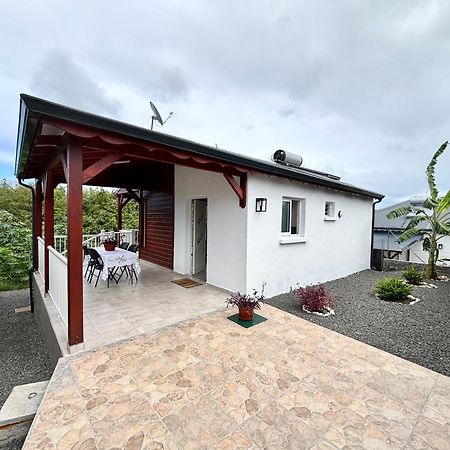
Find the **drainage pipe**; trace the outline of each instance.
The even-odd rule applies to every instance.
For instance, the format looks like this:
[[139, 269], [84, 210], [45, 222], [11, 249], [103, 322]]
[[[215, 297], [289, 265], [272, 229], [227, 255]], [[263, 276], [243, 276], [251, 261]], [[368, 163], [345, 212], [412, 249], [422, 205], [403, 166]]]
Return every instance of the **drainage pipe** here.
[[372, 216], [371, 235], [371, 244], [370, 262], [370, 266], [372, 269], [374, 265], [373, 262], [373, 253], [374, 247], [373, 249], [374, 241], [374, 234], [375, 214], [375, 205], [381, 202], [382, 200], [383, 199], [378, 199], [373, 202], [372, 211]]

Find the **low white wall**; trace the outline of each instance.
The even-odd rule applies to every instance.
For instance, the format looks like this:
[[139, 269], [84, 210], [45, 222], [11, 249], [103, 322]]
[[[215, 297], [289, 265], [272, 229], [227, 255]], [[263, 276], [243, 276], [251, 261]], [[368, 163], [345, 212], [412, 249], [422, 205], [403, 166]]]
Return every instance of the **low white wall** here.
[[[263, 282], [267, 282], [265, 293], [267, 297], [286, 292], [297, 284], [304, 285], [327, 281], [345, 276], [370, 267], [372, 199], [344, 193], [315, 186], [311, 186], [274, 177], [251, 175], [248, 179], [248, 238], [247, 257], [248, 261], [247, 280], [247, 291], [254, 289], [260, 290]], [[305, 232], [306, 242], [285, 244], [280, 244], [281, 234], [281, 214], [282, 200], [283, 196], [306, 199], [306, 215]], [[324, 221], [325, 201], [335, 201], [336, 221]], [[255, 213], [255, 200], [258, 196], [267, 198], [267, 213]], [[342, 218], [337, 218], [337, 211], [342, 211]]]
[[68, 326], [68, 298], [67, 275], [67, 259], [54, 249], [54, 248], [50, 246], [48, 247], [49, 255], [49, 294], [59, 313], [61, 318], [66, 326]]
[[238, 198], [221, 174], [214, 173], [175, 165], [175, 201], [174, 264], [174, 271], [184, 274], [189, 274], [191, 269], [190, 247], [191, 243], [191, 202], [193, 198], [207, 198], [208, 202], [207, 211], [207, 282], [216, 286], [233, 291], [246, 291], [246, 241], [247, 237], [246, 222], [246, 210], [239, 207]]
[[37, 238], [38, 256], [38, 270], [43, 280], [44, 278], [45, 280], [45, 243], [42, 237], [38, 236]]
[[[414, 243], [410, 248], [410, 256], [409, 261], [414, 262], [426, 264], [428, 261], [428, 252], [423, 251], [423, 243], [421, 240]], [[450, 259], [450, 236], [444, 236], [443, 238], [439, 239], [438, 244], [442, 244], [443, 248], [439, 250], [439, 259]], [[450, 261], [442, 262], [438, 261], [438, 265], [450, 266]]]

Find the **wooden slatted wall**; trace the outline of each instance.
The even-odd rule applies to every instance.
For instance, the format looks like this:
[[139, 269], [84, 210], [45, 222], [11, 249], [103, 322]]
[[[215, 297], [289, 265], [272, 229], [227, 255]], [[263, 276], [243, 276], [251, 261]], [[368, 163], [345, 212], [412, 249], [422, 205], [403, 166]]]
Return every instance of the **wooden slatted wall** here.
[[144, 192], [144, 203], [143, 210], [145, 231], [142, 237], [143, 241], [140, 250], [140, 258], [173, 270], [174, 236], [174, 167], [171, 165], [164, 165], [158, 172], [152, 176], [152, 189]]

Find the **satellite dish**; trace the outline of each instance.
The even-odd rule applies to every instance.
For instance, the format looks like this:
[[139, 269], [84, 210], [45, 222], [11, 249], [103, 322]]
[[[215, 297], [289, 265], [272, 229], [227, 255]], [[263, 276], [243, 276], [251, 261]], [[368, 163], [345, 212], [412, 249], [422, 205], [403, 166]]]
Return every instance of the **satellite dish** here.
[[151, 100], [150, 103], [150, 105], [152, 109], [153, 113], [151, 125], [151, 130], [153, 130], [153, 124], [155, 120], [160, 123], [161, 126], [163, 126], [168, 119], [172, 116], [173, 112], [170, 112], [168, 117], [163, 121], [161, 116], [158, 110]]

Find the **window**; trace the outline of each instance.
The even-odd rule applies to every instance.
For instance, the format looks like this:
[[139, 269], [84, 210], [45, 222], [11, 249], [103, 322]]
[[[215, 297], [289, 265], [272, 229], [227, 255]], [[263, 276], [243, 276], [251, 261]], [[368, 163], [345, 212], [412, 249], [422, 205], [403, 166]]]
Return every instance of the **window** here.
[[327, 201], [326, 203], [325, 201], [324, 219], [327, 220], [334, 220], [335, 218], [335, 204], [336, 203]]
[[288, 235], [299, 236], [304, 236], [304, 214], [305, 204], [304, 206], [305, 199], [295, 199], [283, 198], [282, 202], [282, 206], [281, 229], [282, 234]]

